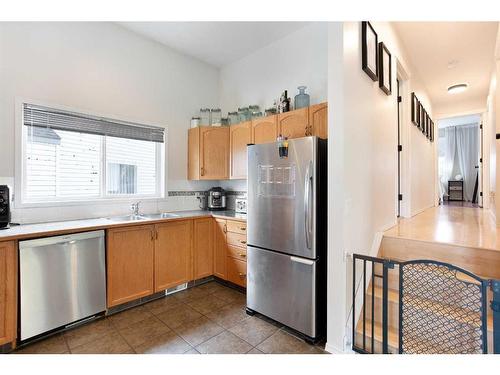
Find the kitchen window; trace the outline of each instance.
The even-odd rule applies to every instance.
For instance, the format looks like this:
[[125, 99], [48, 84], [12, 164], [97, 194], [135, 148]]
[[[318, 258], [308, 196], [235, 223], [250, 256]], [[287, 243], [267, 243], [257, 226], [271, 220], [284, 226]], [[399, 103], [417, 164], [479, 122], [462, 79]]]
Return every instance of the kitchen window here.
[[162, 196], [163, 190], [164, 128], [148, 126], [24, 103], [23, 107], [22, 156], [22, 204], [103, 200], [145, 197], [157, 198]]

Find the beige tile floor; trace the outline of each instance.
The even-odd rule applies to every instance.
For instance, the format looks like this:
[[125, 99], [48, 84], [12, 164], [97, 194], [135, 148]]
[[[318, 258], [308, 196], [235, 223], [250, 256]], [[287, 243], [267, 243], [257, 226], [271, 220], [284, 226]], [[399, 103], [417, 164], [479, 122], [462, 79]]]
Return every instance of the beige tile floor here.
[[23, 347], [14, 352], [21, 354], [112, 354], [124, 353], [159, 354], [224, 354], [237, 353], [260, 354], [264, 353], [287, 354], [307, 354], [324, 353], [322, 346], [311, 346], [293, 335], [279, 325], [259, 316], [248, 316], [245, 312], [245, 295], [235, 290], [213, 281], [208, 283], [186, 290], [110, 316]]

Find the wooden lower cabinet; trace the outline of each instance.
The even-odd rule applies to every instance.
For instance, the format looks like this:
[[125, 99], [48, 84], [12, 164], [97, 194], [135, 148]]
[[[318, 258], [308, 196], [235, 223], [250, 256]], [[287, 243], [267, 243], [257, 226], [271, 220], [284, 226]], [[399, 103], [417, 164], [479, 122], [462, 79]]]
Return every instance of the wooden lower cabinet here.
[[239, 286], [246, 287], [247, 265], [246, 261], [244, 261], [228, 256], [227, 259], [227, 280]]
[[18, 266], [17, 261], [17, 248], [15, 240], [6, 242], [0, 242], [0, 345], [15, 342], [17, 329], [17, 270]]
[[155, 229], [154, 225], [126, 227], [111, 229], [107, 229], [107, 296], [108, 308], [152, 294], [154, 291], [154, 281], [153, 277], [154, 263], [154, 251]]
[[213, 218], [196, 219], [194, 221], [193, 238], [193, 242], [194, 280], [213, 275], [213, 259], [214, 261], [213, 252]]
[[164, 223], [156, 225], [156, 237], [154, 254], [155, 276], [155, 293], [191, 281], [193, 276], [192, 263], [192, 234], [193, 220], [183, 220]]
[[226, 220], [222, 219], [215, 219], [214, 224], [214, 275], [222, 279], [226, 279], [226, 264], [227, 248], [226, 237], [227, 227]]

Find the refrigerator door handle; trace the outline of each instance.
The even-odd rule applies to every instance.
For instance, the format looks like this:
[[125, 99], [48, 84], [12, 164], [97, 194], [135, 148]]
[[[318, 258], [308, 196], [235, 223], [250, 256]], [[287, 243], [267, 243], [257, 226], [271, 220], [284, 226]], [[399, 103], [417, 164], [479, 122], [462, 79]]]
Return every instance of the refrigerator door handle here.
[[307, 248], [311, 249], [312, 224], [311, 219], [311, 198], [313, 177], [312, 174], [312, 162], [309, 162], [305, 177], [304, 196], [304, 217], [306, 244]]
[[315, 263], [313, 262], [315, 261], [306, 259], [293, 256], [290, 256], [290, 260], [294, 262], [300, 263], [312, 266]]

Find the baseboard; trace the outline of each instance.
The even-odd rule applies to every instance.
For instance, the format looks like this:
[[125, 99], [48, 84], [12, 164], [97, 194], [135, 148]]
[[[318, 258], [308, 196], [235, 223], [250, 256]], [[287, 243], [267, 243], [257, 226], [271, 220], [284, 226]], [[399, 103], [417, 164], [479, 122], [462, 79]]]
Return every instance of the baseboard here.
[[345, 351], [337, 348], [332, 345], [331, 345], [327, 342], [325, 345], [325, 351], [331, 354], [347, 354], [350, 353]]
[[434, 205], [429, 205], [431, 206], [425, 207], [423, 208], [410, 213], [411, 215], [411, 217], [413, 217], [423, 212], [428, 209], [435, 207]]

